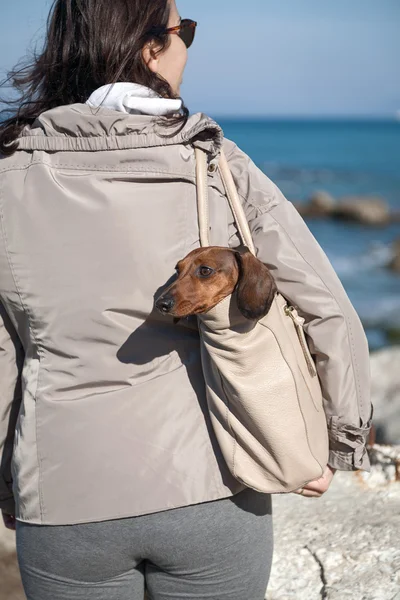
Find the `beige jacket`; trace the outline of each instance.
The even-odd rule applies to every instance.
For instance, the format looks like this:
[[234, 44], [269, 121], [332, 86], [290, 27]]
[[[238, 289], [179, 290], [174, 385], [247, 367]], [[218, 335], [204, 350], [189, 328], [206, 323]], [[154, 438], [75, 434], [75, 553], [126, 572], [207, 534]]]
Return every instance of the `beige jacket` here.
[[194, 114], [180, 133], [167, 137], [153, 117], [132, 115], [75, 104], [45, 112], [32, 127], [24, 129], [16, 154], [0, 160], [0, 292], [1, 306], [0, 353], [0, 448], [2, 452], [0, 487], [1, 507], [12, 510], [15, 498], [17, 519], [37, 524], [69, 524], [145, 514], [229, 496], [243, 489], [229, 474], [216, 444], [207, 411], [196, 318], [176, 324], [153, 309], [154, 297], [173, 274], [176, 262], [199, 245], [196, 205], [194, 146], [199, 145], [209, 153], [211, 241], [212, 245], [239, 245], [216, 165], [223, 144], [246, 211], [260, 259], [272, 269], [279, 289], [306, 319], [311, 348], [316, 358], [330, 434], [330, 465], [345, 470], [370, 468], [365, 446], [372, 415], [369, 391], [369, 362], [367, 342], [359, 320], [327, 258], [294, 208], [277, 188], [234, 143], [224, 140], [218, 124], [202, 114]]

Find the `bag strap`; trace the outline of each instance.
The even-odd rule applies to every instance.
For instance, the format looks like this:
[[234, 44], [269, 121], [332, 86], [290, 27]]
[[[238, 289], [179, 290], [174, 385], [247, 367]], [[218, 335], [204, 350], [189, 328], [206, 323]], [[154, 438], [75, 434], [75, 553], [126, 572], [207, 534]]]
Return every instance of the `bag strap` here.
[[198, 217], [200, 237], [200, 243], [202, 247], [210, 246], [209, 235], [209, 217], [208, 194], [207, 158], [206, 153], [199, 148], [195, 148], [196, 168], [197, 200]]
[[[248, 222], [237, 191], [224, 151], [222, 149], [218, 166], [227, 197], [241, 241], [249, 249], [252, 254], [256, 254], [255, 248]], [[208, 192], [207, 155], [203, 150], [195, 147], [197, 190], [197, 200], [200, 240], [201, 246], [209, 246], [209, 215]]]

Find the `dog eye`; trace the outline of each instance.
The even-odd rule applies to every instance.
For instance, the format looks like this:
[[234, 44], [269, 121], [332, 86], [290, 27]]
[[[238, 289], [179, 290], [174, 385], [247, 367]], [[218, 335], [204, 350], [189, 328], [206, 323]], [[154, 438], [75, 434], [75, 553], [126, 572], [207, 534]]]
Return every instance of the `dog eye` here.
[[214, 273], [214, 269], [211, 268], [206, 266], [200, 266], [198, 270], [198, 275], [203, 278], [204, 278], [208, 277]]

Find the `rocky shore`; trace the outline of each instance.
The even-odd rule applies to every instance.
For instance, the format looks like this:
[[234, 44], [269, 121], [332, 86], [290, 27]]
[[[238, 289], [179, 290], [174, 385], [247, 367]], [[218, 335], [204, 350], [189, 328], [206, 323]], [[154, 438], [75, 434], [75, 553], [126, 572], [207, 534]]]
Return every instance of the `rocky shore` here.
[[372, 399], [374, 406], [374, 434], [370, 438], [369, 454], [371, 463], [371, 472], [337, 472], [328, 492], [319, 499], [307, 498], [292, 494], [273, 497], [274, 528], [274, 557], [266, 600], [400, 600], [400, 404], [400, 346], [383, 349], [371, 355]]
[[337, 472], [328, 492], [319, 499], [307, 498], [292, 494], [273, 497], [274, 528], [274, 557], [266, 600], [400, 600], [400, 547], [399, 542], [400, 518], [400, 346], [383, 349], [371, 355], [372, 399], [374, 406], [374, 434], [370, 438], [369, 454], [371, 463], [371, 472]]
[[357, 223], [368, 226], [384, 226], [394, 223], [400, 223], [400, 211], [391, 211], [389, 205], [385, 199], [379, 196], [350, 196], [337, 199], [327, 192], [323, 191], [315, 191], [306, 203], [294, 203], [298, 211], [305, 217], [331, 219], [341, 221], [347, 221]]
[[[400, 346], [380, 350], [371, 356], [372, 394], [374, 408], [375, 440], [370, 439], [369, 454], [371, 462], [371, 472], [337, 472], [328, 492], [320, 499], [302, 497], [295, 494], [277, 495], [273, 497], [274, 527], [274, 558], [266, 600], [400, 600], [400, 547], [399, 542], [400, 518]], [[0, 600], [24, 600], [24, 596], [18, 573], [15, 549], [15, 534], [0, 527]]]
[[15, 533], [5, 529], [1, 520], [0, 525], [0, 600], [25, 600], [25, 596], [20, 579], [15, 548]]
[[327, 493], [319, 499], [307, 498], [292, 494], [273, 498], [274, 527], [274, 557], [266, 600], [400, 600], [400, 547], [399, 542], [400, 520], [400, 447], [380, 446], [375, 445], [369, 452], [372, 464], [371, 473], [357, 472], [337, 472]]
[[[304, 218], [347, 222], [369, 227], [381, 228], [396, 223], [400, 223], [400, 211], [392, 211], [388, 203], [384, 198], [377, 196], [368, 196], [358, 197], [352, 196], [335, 199], [332, 195], [325, 191], [315, 191], [306, 202], [294, 202], [295, 207]], [[387, 263], [386, 267], [396, 273], [400, 273], [400, 238], [393, 242], [391, 249], [391, 256]]]

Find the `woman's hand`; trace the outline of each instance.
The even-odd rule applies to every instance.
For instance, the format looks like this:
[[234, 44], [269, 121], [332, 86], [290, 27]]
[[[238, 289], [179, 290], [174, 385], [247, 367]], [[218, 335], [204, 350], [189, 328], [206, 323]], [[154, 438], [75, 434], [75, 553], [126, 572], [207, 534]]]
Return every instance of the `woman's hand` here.
[[300, 495], [308, 497], [321, 497], [328, 489], [335, 473], [336, 469], [327, 465], [327, 466], [322, 477], [319, 478], [310, 482], [303, 487], [293, 492]]
[[2, 516], [5, 527], [10, 530], [15, 531], [16, 529], [16, 521], [15, 516], [11, 515], [8, 514], [3, 511], [2, 512]]

